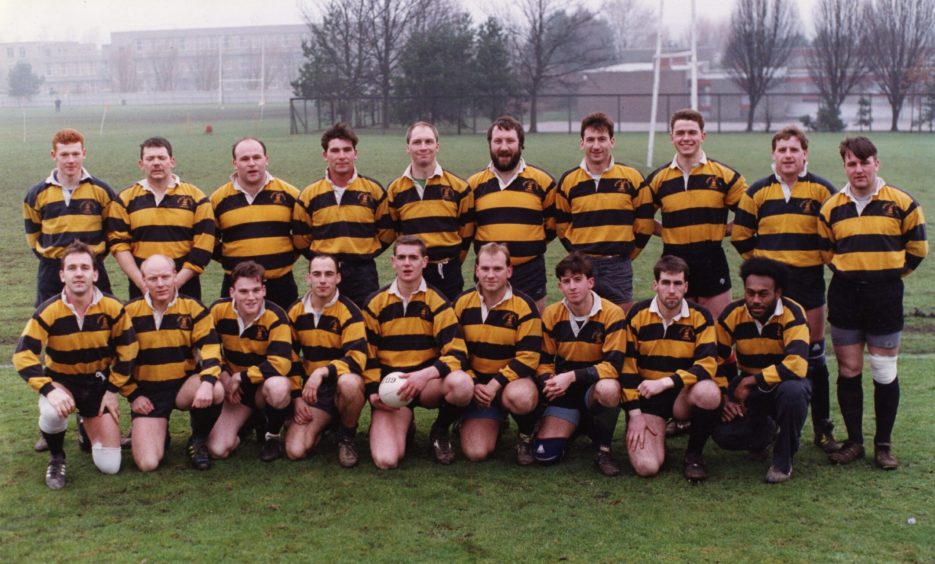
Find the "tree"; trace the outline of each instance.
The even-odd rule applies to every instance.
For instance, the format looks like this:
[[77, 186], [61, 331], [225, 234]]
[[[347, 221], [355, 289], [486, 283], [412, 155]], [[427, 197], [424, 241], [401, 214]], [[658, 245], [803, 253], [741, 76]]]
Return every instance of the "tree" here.
[[20, 60], [9, 72], [8, 77], [9, 88], [8, 92], [10, 96], [15, 98], [20, 101], [24, 98], [29, 100], [35, 95], [39, 93], [40, 86], [44, 83], [44, 78], [33, 73], [31, 65]]
[[556, 84], [569, 86], [565, 79], [571, 74], [607, 64], [613, 60], [613, 51], [606, 46], [613, 43], [612, 34], [605, 21], [599, 19], [595, 13], [581, 6], [576, 7], [570, 12], [559, 8], [558, 0], [523, 0], [519, 3], [521, 15], [515, 48], [518, 54], [519, 66], [525, 89], [530, 98], [529, 132], [538, 131], [537, 113], [539, 97], [545, 89]]
[[113, 74], [112, 79], [118, 92], [134, 92], [138, 90], [140, 86], [140, 81], [132, 51], [127, 46], [120, 46], [112, 53], [111, 62], [111, 67]]
[[515, 94], [519, 87], [510, 57], [509, 38], [505, 30], [494, 17], [490, 17], [477, 29], [475, 49], [476, 79], [473, 90], [480, 99], [480, 104], [484, 112], [492, 121], [504, 113], [511, 95]]
[[153, 69], [153, 74], [155, 82], [153, 87], [157, 91], [172, 91], [176, 89], [179, 70], [178, 52], [174, 45], [160, 51], [160, 54], [153, 57], [151, 61]]
[[195, 86], [198, 90], [209, 91], [217, 88], [219, 76], [218, 67], [219, 59], [217, 50], [202, 50], [197, 53], [189, 60], [188, 64], [193, 80]]
[[732, 79], [749, 97], [749, 107], [746, 131], [752, 131], [754, 118], [757, 106], [770, 87], [776, 82], [778, 72], [787, 62], [795, 45], [799, 40], [797, 17], [793, 3], [781, 0], [738, 0], [732, 13], [729, 37], [724, 56], [724, 63]]
[[891, 107], [891, 131], [897, 131], [899, 115], [906, 97], [912, 88], [924, 79], [925, 74], [922, 69], [933, 48], [933, 28], [935, 24], [935, 0], [870, 0], [864, 7], [863, 13], [865, 28], [864, 43], [867, 47], [865, 55], [876, 82], [886, 97]]
[[619, 55], [622, 50], [645, 47], [654, 44], [656, 35], [657, 15], [655, 10], [650, 7], [642, 0], [606, 0], [601, 10], [607, 19], [609, 26], [613, 33], [615, 53]]
[[[862, 48], [864, 18], [861, 9], [861, 0], [820, 0], [814, 11], [815, 36], [812, 41], [812, 48], [809, 52], [808, 65], [810, 75], [819, 92], [821, 102], [817, 121], [824, 130], [839, 131], [845, 127], [840, 117], [840, 107], [853, 88], [862, 81], [867, 74], [866, 60]], [[839, 123], [841, 129], [835, 129]]]

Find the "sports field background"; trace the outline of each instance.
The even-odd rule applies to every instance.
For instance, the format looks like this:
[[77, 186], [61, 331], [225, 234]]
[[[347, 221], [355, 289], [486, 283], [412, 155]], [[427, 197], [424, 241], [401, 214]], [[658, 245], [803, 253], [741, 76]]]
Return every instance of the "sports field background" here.
[[[606, 480], [591, 467], [591, 451], [580, 439], [570, 460], [554, 468], [518, 468], [513, 461], [514, 430], [504, 434], [502, 447], [490, 462], [439, 467], [427, 455], [426, 429], [432, 414], [420, 412], [417, 448], [397, 471], [379, 472], [371, 464], [363, 432], [357, 441], [363, 458], [358, 469], [340, 470], [330, 441], [308, 462], [261, 464], [254, 440], [204, 474], [189, 470], [182, 451], [187, 433], [187, 415], [172, 416], [173, 445], [167, 463], [151, 476], [137, 472], [128, 453], [118, 477], [101, 476], [68, 436], [68, 487], [56, 493], [43, 484], [46, 456], [31, 452], [36, 435], [35, 395], [9, 365], [17, 337], [33, 308], [36, 261], [25, 245], [20, 206], [26, 189], [47, 176], [53, 164], [48, 156], [50, 136], [61, 127], [76, 127], [87, 136], [87, 169], [119, 191], [139, 178], [138, 145], [146, 136], [163, 135], [174, 144], [178, 175], [209, 193], [225, 182], [231, 171], [230, 144], [241, 135], [257, 135], [268, 144], [271, 172], [301, 189], [324, 173], [318, 136], [289, 136], [286, 108], [237, 107], [200, 107], [108, 107], [101, 135], [102, 108], [65, 108], [61, 115], [45, 109], [0, 110], [0, 232], [4, 252], [0, 267], [0, 556], [5, 560], [88, 559], [139, 561], [231, 559], [402, 560], [719, 560], [760, 561], [815, 560], [932, 561], [935, 556], [935, 389], [929, 368], [935, 353], [935, 287], [931, 260], [906, 280], [906, 325], [900, 369], [903, 401], [893, 439], [902, 468], [885, 474], [865, 460], [844, 468], [832, 467], [812, 444], [808, 424], [790, 483], [769, 487], [761, 482], [766, 466], [709, 445], [706, 450], [710, 481], [691, 488], [680, 476], [684, 438], [669, 441], [667, 469], [655, 480], [638, 479], [627, 469], [621, 477]], [[927, 175], [935, 150], [934, 135], [874, 133], [884, 179], [911, 192], [933, 219], [935, 190]], [[769, 173], [769, 134], [712, 134], [704, 146], [708, 155], [736, 167], [751, 182]], [[387, 185], [408, 164], [402, 132], [360, 132], [358, 171]], [[582, 159], [575, 135], [541, 134], [527, 137], [525, 159], [557, 177]], [[439, 162], [465, 179], [489, 161], [484, 137], [441, 132]], [[837, 150], [840, 134], [812, 134], [809, 169], [840, 187], [845, 181]], [[616, 159], [645, 172], [646, 134], [625, 134], [617, 137]], [[651, 267], [661, 248], [656, 238], [634, 264], [636, 298], [650, 296]], [[202, 279], [205, 301], [215, 298], [222, 269], [214, 262]], [[872, 437], [872, 387], [866, 374], [865, 433]], [[126, 280], [112, 259], [107, 264], [119, 296], [126, 296]], [[657, 137], [656, 166], [671, 159], [671, 147], [665, 136]], [[555, 241], [546, 256], [549, 272], [564, 253]], [[618, 455], [624, 451], [622, 416], [614, 445]], [[381, 281], [389, 281], [388, 257], [381, 257]], [[725, 243], [734, 274], [740, 262], [732, 248]], [[559, 296], [550, 273], [550, 302]], [[842, 433], [835, 399], [831, 409]], [[209, 123], [214, 134], [202, 134]]]

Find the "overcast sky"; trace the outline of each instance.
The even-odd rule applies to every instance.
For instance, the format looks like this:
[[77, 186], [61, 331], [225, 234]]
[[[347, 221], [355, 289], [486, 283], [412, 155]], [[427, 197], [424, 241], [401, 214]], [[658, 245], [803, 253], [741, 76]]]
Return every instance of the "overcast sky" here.
[[[64, 40], [97, 43], [109, 43], [109, 33], [116, 31], [302, 23], [301, 7], [314, 5], [313, 0], [26, 0], [0, 0], [0, 42]], [[672, 36], [680, 36], [684, 31], [689, 11], [689, 0], [665, 0], [665, 20]], [[733, 0], [697, 0], [697, 13], [710, 19], [729, 18]], [[462, 0], [461, 4], [479, 20], [490, 12], [489, 6], [512, 0]], [[803, 20], [807, 20], [815, 0], [796, 0]], [[646, 4], [656, 9], [659, 0], [642, 0]], [[588, 5], [599, 6], [601, 0], [585, 0]]]

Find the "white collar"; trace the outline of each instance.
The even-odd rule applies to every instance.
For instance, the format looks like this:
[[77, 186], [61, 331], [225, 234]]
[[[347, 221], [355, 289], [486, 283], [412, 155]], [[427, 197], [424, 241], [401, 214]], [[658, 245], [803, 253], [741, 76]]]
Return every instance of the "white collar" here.
[[[858, 199], [854, 195], [849, 182], [844, 187], [841, 192], [853, 201], [858, 203]], [[876, 185], [874, 191], [870, 194], [870, 198], [877, 195], [886, 183], [882, 178], [878, 176], [876, 180]]]
[[[440, 164], [436, 160], [434, 172], [426, 179], [438, 177], [443, 175], [443, 170]], [[416, 180], [412, 175], [412, 166], [410, 162], [403, 173], [403, 176], [415, 182]]]
[[[238, 180], [237, 174], [233, 173], [230, 177], [234, 189], [244, 194], [250, 198], [256, 197], [255, 195], [251, 196], [241, 185]], [[269, 183], [273, 180], [273, 176], [267, 171], [265, 175], [264, 182], [256, 193], [257, 194], [264, 190]]]
[[[179, 296], [178, 290], [176, 290], [173, 297], [166, 306], [166, 311], [168, 311], [176, 302]], [[144, 295], [144, 299], [149, 306], [151, 310], [155, 311], [151, 297], [148, 291]]]
[[[389, 293], [398, 297], [405, 302], [408, 302], [408, 298], [403, 297], [398, 288], [398, 281], [395, 277], [393, 281], [390, 285], [388, 291]], [[420, 292], [427, 292], [427, 284], [424, 277], [422, 277], [418, 288], [411, 294], [413, 295]]]
[[333, 305], [338, 301], [339, 295], [339, 291], [336, 289], [334, 296], [324, 306], [320, 312], [315, 310], [311, 303], [312, 292], [310, 291], [306, 293], [302, 300], [304, 313], [309, 314], [319, 314]]
[[[61, 183], [58, 180], [57, 175], [58, 169], [53, 169], [50, 173], [49, 177], [44, 181], [48, 184], [57, 185], [55, 186], [63, 187]], [[79, 184], [91, 178], [91, 176], [87, 170], [83, 166], [81, 169], [81, 175], [78, 182]]]
[[[767, 321], [767, 323], [773, 319], [782, 315], [784, 311], [781, 298], [777, 299], [775, 308], [773, 313]], [[747, 307], [747, 313], [754, 322], [758, 330], [758, 332], [762, 333], [762, 330], [765, 325], [755, 318], [750, 312]], [[744, 307], [746, 308], [746, 304]]]
[[331, 185], [333, 189], [338, 189], [342, 190], [345, 189], [358, 179], [358, 172], [355, 166], [353, 174], [349, 179], [344, 187], [339, 187], [334, 184], [330, 177], [330, 172], [326, 167], [324, 177]]
[[[687, 301], [683, 298], [681, 302], [681, 306], [679, 311], [672, 319], [670, 323], [677, 321], [683, 318], [688, 317], [689, 313], [689, 309]], [[658, 300], [658, 296], [654, 296], [649, 307], [649, 311], [659, 316], [668, 327], [668, 323], [665, 323], [665, 319], [659, 307]]]
[[604, 170], [599, 173], [593, 173], [589, 170], [587, 166], [586, 157], [583, 157], [579, 165], [579, 167], [592, 177], [599, 177], [614, 167], [616, 163], [612, 155], [611, 156], [610, 163]]
[[490, 311], [494, 309], [501, 304], [513, 297], [512, 287], [508, 282], [507, 284], [506, 291], [500, 300], [492, 306], [487, 307], [483, 294], [479, 285], [477, 286], [476, 290], [478, 294], [480, 303], [480, 307], [482, 315], [482, 320], [485, 321]]
[[[696, 162], [691, 164], [690, 170], [692, 170], [702, 165], [707, 164], [708, 160], [707, 159], [706, 154], [702, 149], [700, 159]], [[671, 162], [669, 166], [670, 169], [680, 169], [678, 162], [678, 155], [676, 154]]]
[[[180, 178], [176, 175], [172, 173], [171, 178], [169, 185], [166, 188], [166, 192], [179, 185], [181, 182]], [[138, 184], [145, 190], [154, 194], [156, 193], [154, 189], [149, 185], [148, 179], [145, 178], [138, 181]]]
[[237, 309], [235, 299], [232, 297], [231, 305], [238, 323], [239, 331], [239, 335], [242, 335], [246, 329], [253, 325], [262, 317], [266, 310], [265, 305], [265, 298], [263, 301], [256, 317], [249, 324], [245, 324]]
[[[782, 177], [779, 174], [776, 168], [776, 164], [771, 162], [771, 170], [776, 179], [781, 183], [783, 183]], [[808, 164], [807, 161], [804, 164], [803, 170], [798, 174], [798, 179], [804, 178], [807, 174], [807, 168]]]
[[[93, 285], [92, 295], [92, 299], [89, 305], [89, 308], [94, 305], [100, 302], [103, 297], [103, 292]], [[66, 290], [62, 289], [61, 298], [65, 304], [71, 311], [76, 313], [75, 307], [69, 302], [67, 297]]]
[[[591, 309], [587, 315], [588, 318], [594, 317], [596, 315], [602, 310], [601, 300], [598, 294], [592, 290], [591, 293], [593, 301]], [[572, 311], [566, 298], [562, 298], [562, 303], [568, 312], [570, 317], [577, 317]]]

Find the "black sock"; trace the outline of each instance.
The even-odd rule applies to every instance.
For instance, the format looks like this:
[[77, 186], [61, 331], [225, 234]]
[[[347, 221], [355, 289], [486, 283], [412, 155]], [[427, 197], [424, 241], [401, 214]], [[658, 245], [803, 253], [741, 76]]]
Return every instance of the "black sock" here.
[[837, 391], [839, 406], [848, 434], [848, 441], [856, 443], [863, 443], [862, 425], [863, 409], [862, 373], [850, 378], [846, 378], [839, 375], [837, 382]]
[[900, 390], [898, 376], [894, 381], [888, 384], [881, 384], [874, 381], [874, 399], [876, 423], [876, 427], [875, 444], [889, 444], [891, 441], [891, 435], [897, 413], [900, 396]]
[[219, 416], [221, 411], [221, 405], [212, 405], [205, 408], [191, 408], [190, 414], [192, 433], [194, 439], [203, 441], [206, 440]]
[[691, 423], [686, 453], [701, 454], [717, 420], [719, 413], [718, 409], [712, 410], [705, 410], [694, 406], [691, 418]]
[[279, 434], [285, 422], [288, 411], [288, 408], [279, 409], [266, 405], [264, 409], [266, 420], [266, 432], [275, 435]]
[[830, 418], [830, 394], [829, 373], [823, 356], [819, 359], [809, 359], [808, 377], [811, 381], [812, 390], [811, 405], [812, 412], [811, 417], [813, 423], [816, 427], [825, 425]]
[[610, 449], [617, 421], [619, 417], [620, 409], [619, 405], [610, 408], [602, 406], [599, 404], [590, 410], [591, 420], [592, 425], [591, 432], [591, 437], [598, 447], [602, 449]]
[[357, 430], [357, 426], [349, 427], [339, 424], [337, 427], [337, 433], [338, 437], [345, 438], [353, 440], [356, 436]]
[[525, 435], [532, 435], [535, 429], [535, 426], [539, 419], [543, 410], [538, 406], [527, 414], [520, 415], [512, 414], [512, 416], [517, 425], [519, 433]]
[[50, 455], [55, 456], [64, 455], [64, 451], [65, 431], [57, 433], [47, 433], [39, 430], [46, 441]]
[[439, 404], [437, 417], [432, 427], [433, 431], [441, 431], [448, 432], [452, 424], [459, 419], [465, 408], [451, 404], [442, 398]]

